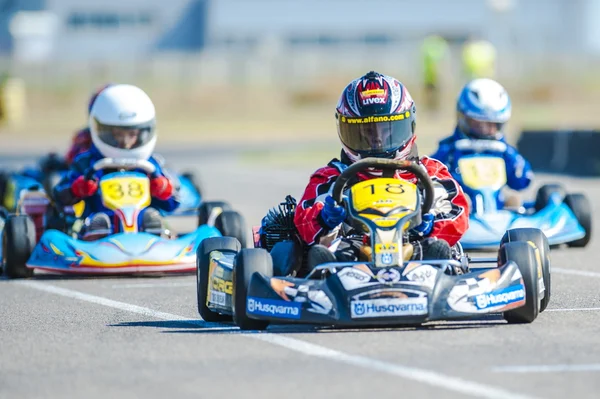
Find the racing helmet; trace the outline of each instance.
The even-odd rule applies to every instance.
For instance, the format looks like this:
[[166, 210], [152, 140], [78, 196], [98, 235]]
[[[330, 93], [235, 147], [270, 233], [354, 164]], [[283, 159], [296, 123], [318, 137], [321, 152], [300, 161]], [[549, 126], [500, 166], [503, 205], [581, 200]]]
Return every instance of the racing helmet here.
[[105, 157], [118, 158], [148, 159], [154, 150], [156, 143], [156, 133], [155, 108], [151, 100], [145, 92], [136, 86], [124, 84], [119, 84], [108, 87], [99, 93], [92, 107], [89, 118], [89, 125], [93, 144]]
[[337, 130], [344, 151], [352, 163], [367, 157], [373, 157], [395, 159], [405, 159], [412, 155], [415, 138], [416, 116], [416, 109], [414, 101], [405, 86], [394, 78], [372, 71], [353, 81], [343, 90], [336, 109]]
[[509, 96], [504, 87], [494, 80], [485, 78], [473, 80], [465, 85], [461, 91], [457, 101], [457, 116], [458, 128], [461, 133], [470, 138], [499, 140], [503, 138], [503, 131], [505, 123], [511, 118], [511, 101]]

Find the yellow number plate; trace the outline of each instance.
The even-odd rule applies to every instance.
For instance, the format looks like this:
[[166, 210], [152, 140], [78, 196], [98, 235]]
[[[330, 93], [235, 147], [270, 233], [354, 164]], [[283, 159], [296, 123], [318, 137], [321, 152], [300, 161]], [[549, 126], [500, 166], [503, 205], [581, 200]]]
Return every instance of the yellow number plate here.
[[358, 213], [370, 208], [378, 209], [383, 211], [387, 209], [390, 210], [400, 207], [406, 208], [410, 210], [415, 210], [417, 203], [417, 186], [407, 181], [391, 178], [378, 178], [357, 183], [351, 188], [352, 202], [352, 206]]
[[110, 209], [120, 209], [126, 207], [132, 207], [142, 208], [148, 206], [151, 201], [149, 186], [149, 180], [144, 177], [127, 176], [121, 177], [118, 176], [101, 180], [100, 184], [100, 188], [104, 205]]
[[498, 189], [504, 186], [507, 182], [506, 169], [506, 164], [502, 158], [494, 157], [469, 157], [460, 159], [458, 163], [463, 182], [465, 185], [475, 190], [485, 188]]

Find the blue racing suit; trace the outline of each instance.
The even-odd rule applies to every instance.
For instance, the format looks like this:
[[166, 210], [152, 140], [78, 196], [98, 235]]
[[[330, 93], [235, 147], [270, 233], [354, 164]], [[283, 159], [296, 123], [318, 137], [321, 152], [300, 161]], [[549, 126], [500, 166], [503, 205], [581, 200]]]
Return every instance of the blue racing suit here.
[[[105, 158], [94, 145], [89, 150], [76, 156], [68, 172], [54, 189], [54, 197], [59, 204], [63, 206], [73, 205], [82, 200], [74, 195], [71, 189], [73, 182], [79, 177], [83, 175], [98, 161]], [[88, 217], [94, 213], [101, 212], [105, 213], [113, 219], [114, 213], [103, 206], [100, 194], [98, 190], [94, 195], [84, 199], [85, 203], [85, 210], [82, 217]], [[152, 197], [150, 207], [167, 212], [173, 211], [179, 206], [179, 202], [175, 194], [165, 201]], [[165, 176], [160, 164], [152, 155], [148, 160], [156, 167], [156, 171], [153, 177], [161, 176]], [[94, 176], [99, 179], [102, 175], [114, 171], [98, 171]]]
[[[525, 158], [521, 156], [515, 148], [510, 145], [502, 137], [499, 141], [505, 144], [505, 148], [502, 154], [506, 167], [507, 184], [509, 188], [519, 191], [527, 188], [530, 184], [534, 177], [533, 172], [529, 163]], [[476, 153], [483, 154], [498, 155], [498, 151], [486, 150], [481, 150], [477, 151], [471, 150], [462, 150], [457, 148], [456, 143], [460, 140], [469, 140], [456, 128], [454, 134], [440, 141], [438, 149], [431, 157], [440, 161], [446, 165], [453, 177], [459, 181], [462, 181], [458, 167], [458, 160], [463, 156]]]

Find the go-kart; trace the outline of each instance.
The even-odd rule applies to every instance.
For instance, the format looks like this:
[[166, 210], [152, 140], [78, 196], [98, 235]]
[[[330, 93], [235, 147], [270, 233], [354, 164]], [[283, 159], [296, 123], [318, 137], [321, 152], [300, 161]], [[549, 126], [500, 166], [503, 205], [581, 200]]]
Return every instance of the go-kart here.
[[[501, 313], [509, 323], [530, 323], [545, 309], [550, 299], [550, 270], [547, 239], [539, 229], [518, 229], [505, 232], [496, 258], [470, 259], [458, 245], [453, 247], [453, 259], [411, 260], [412, 246], [409, 242], [409, 230], [421, 223], [422, 215], [430, 211], [434, 200], [434, 185], [422, 167], [412, 162], [366, 158], [348, 167], [336, 180], [332, 189], [333, 199], [344, 204], [348, 215], [347, 222], [360, 232], [369, 234], [370, 245], [363, 248], [364, 259], [353, 262], [332, 262], [320, 264], [303, 274], [289, 271], [299, 269], [288, 266], [304, 262], [298, 259], [305, 251], [297, 248], [297, 234], [293, 228], [293, 209], [288, 202], [270, 212], [267, 218], [273, 226], [263, 224], [254, 248], [242, 249], [234, 237], [210, 238], [202, 242], [197, 252], [197, 305], [200, 316], [207, 321], [233, 321], [242, 329], [264, 329], [271, 323], [301, 323], [340, 326], [365, 326], [418, 324], [430, 321], [478, 317], [487, 313]], [[383, 177], [352, 184], [345, 199], [342, 194], [350, 180], [370, 168], [386, 171], [404, 170], [412, 172], [418, 178], [418, 183]], [[331, 242], [330, 251], [335, 247], [338, 238]], [[424, 190], [424, 197], [419, 194], [421, 186]]]
[[114, 212], [117, 222], [113, 224], [114, 233], [94, 241], [84, 241], [61, 220], [57, 220], [57, 215], [49, 211], [52, 207], [51, 200], [42, 189], [21, 191], [17, 207], [17, 214], [9, 215], [5, 222], [2, 238], [2, 268], [5, 275], [10, 278], [31, 277], [34, 269], [67, 273], [94, 274], [123, 274], [163, 272], [189, 272], [195, 270], [196, 250], [201, 241], [209, 237], [232, 236], [244, 243], [246, 235], [244, 218], [235, 211], [223, 209], [225, 203], [207, 203], [203, 212], [209, 214], [206, 224], [199, 225], [195, 231], [178, 236], [167, 230], [154, 234], [141, 231], [138, 221], [140, 216], [151, 203], [149, 179], [155, 172], [155, 166], [149, 161], [105, 158], [97, 162], [85, 174], [86, 179], [91, 179], [100, 171], [104, 172], [99, 181], [99, 191], [104, 207]]
[[496, 248], [500, 243], [504, 232], [509, 229], [529, 227], [541, 229], [547, 237], [550, 245], [566, 244], [573, 247], [585, 247], [591, 238], [592, 224], [591, 206], [586, 196], [579, 193], [567, 194], [564, 188], [557, 184], [548, 184], [539, 188], [535, 201], [529, 201], [514, 209], [503, 208], [500, 198], [502, 189], [507, 185], [506, 164], [501, 154], [506, 144], [500, 142], [487, 140], [461, 140], [456, 143], [457, 148], [468, 153], [458, 160], [458, 173], [453, 173], [470, 199], [471, 203], [470, 225], [461, 242], [465, 249], [483, 249]]
[[[51, 196], [53, 187], [58, 184], [64, 175], [68, 172], [69, 168], [65, 160], [55, 153], [50, 153], [40, 159], [37, 166], [26, 167], [18, 171], [0, 171], [0, 205], [14, 213], [21, 191], [35, 188], [42, 189]], [[198, 179], [193, 172], [185, 172], [178, 175], [169, 173], [169, 177], [173, 180], [178, 190], [179, 206], [175, 211], [163, 214], [170, 216], [193, 216], [197, 215], [203, 199]], [[161, 156], [155, 155], [162, 166], [164, 162]]]

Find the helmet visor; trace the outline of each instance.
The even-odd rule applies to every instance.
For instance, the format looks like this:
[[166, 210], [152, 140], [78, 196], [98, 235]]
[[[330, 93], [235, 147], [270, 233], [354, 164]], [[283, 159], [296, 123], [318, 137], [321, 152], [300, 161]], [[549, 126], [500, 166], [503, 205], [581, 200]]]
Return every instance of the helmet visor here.
[[344, 145], [353, 151], [367, 155], [374, 155], [397, 150], [403, 147], [413, 137], [414, 131], [414, 117], [412, 119], [409, 111], [399, 115], [374, 116], [364, 117], [349, 117], [338, 115], [338, 130], [340, 139]]
[[485, 139], [496, 139], [501, 137], [504, 123], [499, 123], [487, 121], [483, 121], [472, 118], [465, 116], [465, 122], [467, 126], [468, 131], [470, 135], [476, 138]]
[[101, 141], [112, 147], [122, 149], [134, 149], [143, 146], [152, 140], [155, 135], [155, 121], [153, 120], [147, 123], [133, 126], [122, 126], [106, 125], [94, 120], [95, 128]]

